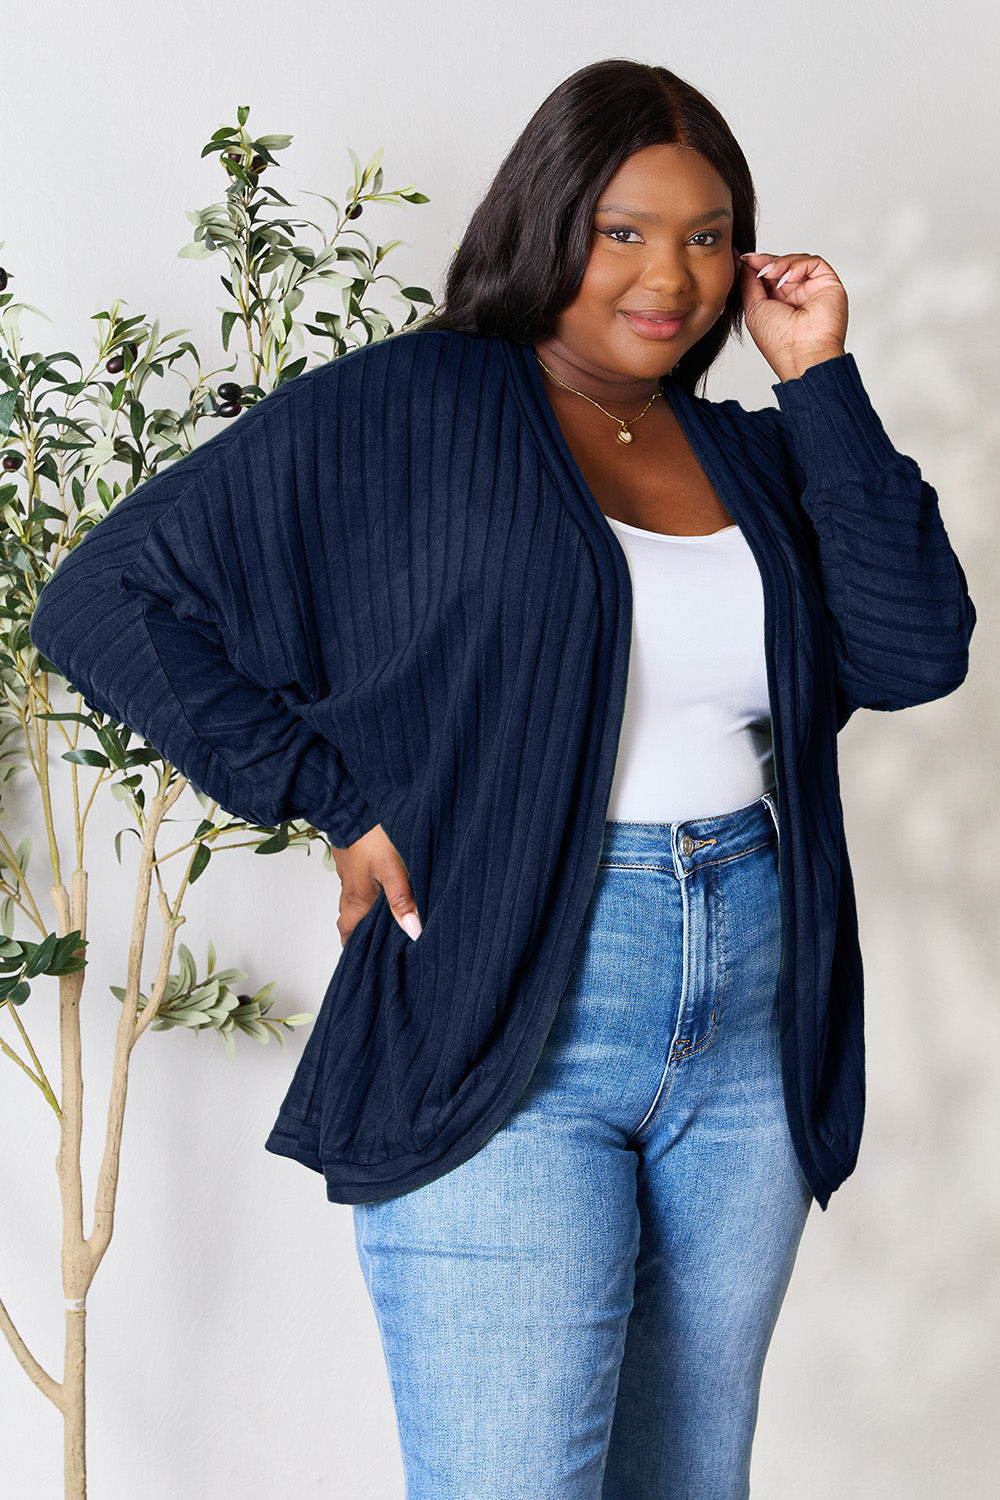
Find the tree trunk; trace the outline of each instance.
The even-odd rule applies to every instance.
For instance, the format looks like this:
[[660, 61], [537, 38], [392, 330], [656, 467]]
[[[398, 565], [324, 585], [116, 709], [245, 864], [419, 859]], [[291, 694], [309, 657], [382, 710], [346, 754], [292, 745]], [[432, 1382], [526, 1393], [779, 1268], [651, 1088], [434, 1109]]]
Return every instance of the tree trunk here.
[[82, 1305], [77, 1308], [66, 1306], [65, 1355], [63, 1390], [65, 1500], [86, 1500], [85, 1389], [85, 1342], [86, 1310]]
[[[90, 1249], [84, 1238], [81, 1151], [83, 1123], [83, 1088], [80, 1005], [85, 975], [84, 970], [60, 978], [60, 1018], [62, 1081], [62, 1115], [57, 1170], [63, 1207], [63, 1238], [62, 1261], [64, 1295], [66, 1299], [64, 1357], [61, 1407], [64, 1421], [64, 1456], [65, 1500], [86, 1500], [85, 1405], [85, 1301], [95, 1268]], [[87, 876], [80, 868], [73, 874], [71, 899], [61, 885], [50, 888], [62, 933], [77, 928], [85, 939], [87, 916]]]

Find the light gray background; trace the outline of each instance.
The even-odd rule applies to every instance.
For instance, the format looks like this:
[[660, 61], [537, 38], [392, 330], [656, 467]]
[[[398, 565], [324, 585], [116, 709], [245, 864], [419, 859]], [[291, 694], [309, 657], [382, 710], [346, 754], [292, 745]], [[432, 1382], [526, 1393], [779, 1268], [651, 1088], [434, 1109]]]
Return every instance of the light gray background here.
[[[294, 133], [274, 182], [306, 217], [322, 217], [306, 188], [344, 200], [350, 145], [365, 160], [382, 144], [387, 186], [417, 185], [431, 204], [367, 215], [369, 234], [408, 240], [388, 268], [439, 293], [447, 256], [508, 146], [547, 92], [579, 65], [612, 55], [666, 64], [710, 94], [728, 117], [756, 173], [764, 250], [820, 252], [839, 270], [851, 297], [850, 347], [891, 437], [936, 486], [981, 615], [970, 681], [952, 698], [898, 715], [859, 714], [842, 737], [844, 795], [861, 907], [868, 980], [869, 1112], [859, 1166], [823, 1215], [814, 1205], [765, 1375], [754, 1463], [754, 1500], [984, 1499], [997, 1493], [998, 1218], [996, 766], [999, 218], [993, 148], [996, 28], [983, 5], [847, 0], [774, 9], [735, 3], [425, 3], [391, 0], [367, 11], [331, 3], [126, 5], [46, 3], [6, 8], [0, 157], [0, 255], [16, 298], [44, 308], [53, 323], [25, 318], [26, 348], [91, 350], [91, 314], [118, 296], [168, 329], [188, 326], [207, 361], [219, 365], [217, 263], [176, 259], [191, 230], [183, 212], [223, 197], [221, 173], [199, 148], [245, 102], [253, 131]], [[262, 1149], [305, 1035], [292, 1037], [288, 1055], [246, 1042], [232, 1066], [215, 1038], [161, 1032], [145, 1036], [133, 1061], [116, 1236], [90, 1295], [90, 1475], [94, 1497], [402, 1500], [401, 1464], [376, 1327], [354, 1254], [351, 1209], [327, 1203], [321, 1178]], [[200, 960], [212, 935], [223, 963], [245, 966], [254, 985], [279, 977], [284, 1012], [317, 1008], [338, 953], [336, 878], [300, 854], [274, 862], [234, 855], [193, 893], [183, 937]], [[2, 1059], [1, 1293], [37, 1356], [60, 1375], [62, 1328], [55, 1120], [17, 1069]], [[94, 958], [85, 1009], [87, 1203], [102, 1141], [105, 1086], [127, 928], [128, 883], [95, 845], [91, 855]], [[55, 1500], [61, 1493], [60, 1419], [0, 1348], [3, 1489], [14, 1500]], [[769, 405], [773, 376], [749, 339], [714, 374], [711, 394]], [[39, 990], [29, 1006], [34, 1038], [57, 1070], [53, 1001]]]

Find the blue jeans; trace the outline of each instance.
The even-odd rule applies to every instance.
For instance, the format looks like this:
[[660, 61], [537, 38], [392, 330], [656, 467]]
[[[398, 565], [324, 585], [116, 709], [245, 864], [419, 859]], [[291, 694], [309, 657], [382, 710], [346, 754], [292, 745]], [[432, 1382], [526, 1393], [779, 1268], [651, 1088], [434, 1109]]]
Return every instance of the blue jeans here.
[[407, 1483], [406, 1500], [745, 1500], [763, 1364], [813, 1197], [793, 1152], [783, 1104], [776, 987], [782, 949], [776, 830], [769, 797], [725, 816], [676, 824], [607, 822], [593, 895], [573, 974], [526, 1090], [503, 1125], [471, 1159], [429, 1184], [395, 1198], [353, 1208], [358, 1253], [378, 1322], [395, 1408]]

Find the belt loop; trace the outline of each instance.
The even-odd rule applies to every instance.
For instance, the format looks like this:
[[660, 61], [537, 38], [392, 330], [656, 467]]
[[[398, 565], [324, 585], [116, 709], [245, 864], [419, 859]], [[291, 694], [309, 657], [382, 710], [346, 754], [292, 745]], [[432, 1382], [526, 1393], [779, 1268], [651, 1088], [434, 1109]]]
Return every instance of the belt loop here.
[[775, 827], [776, 835], [780, 838], [780, 828], [779, 824], [776, 799], [773, 793], [768, 792], [762, 795], [761, 799], [766, 805], [771, 815]]

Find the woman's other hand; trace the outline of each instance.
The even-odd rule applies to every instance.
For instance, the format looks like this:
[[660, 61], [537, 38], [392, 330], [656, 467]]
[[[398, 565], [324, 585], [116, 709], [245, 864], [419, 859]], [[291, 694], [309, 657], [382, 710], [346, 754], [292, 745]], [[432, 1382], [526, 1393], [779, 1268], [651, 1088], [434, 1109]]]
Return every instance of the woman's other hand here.
[[797, 378], [812, 365], [844, 354], [848, 320], [848, 300], [845, 288], [829, 264], [816, 255], [802, 254], [771, 255], [761, 251], [740, 255], [740, 285], [746, 325], [758, 347], [781, 381]]
[[421, 927], [405, 864], [379, 823], [346, 848], [330, 847], [341, 883], [341, 891], [337, 926], [343, 944], [375, 902], [380, 888], [384, 890], [391, 911], [396, 920], [413, 940], [419, 936]]

